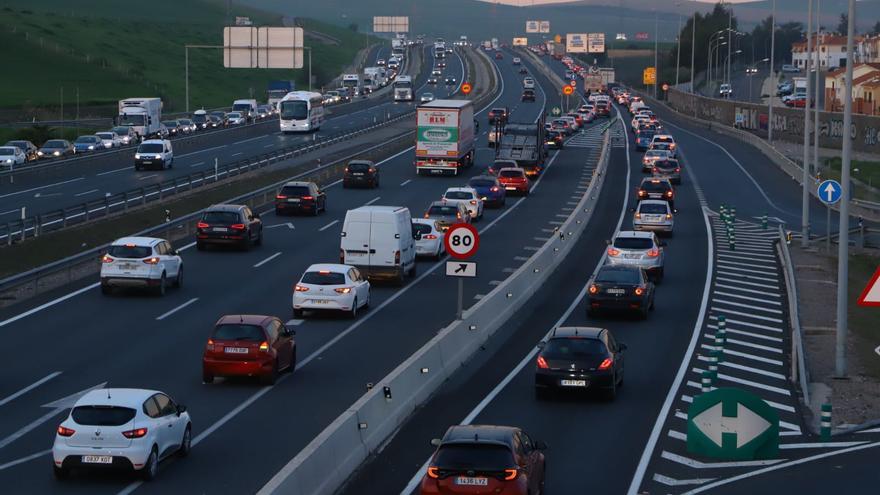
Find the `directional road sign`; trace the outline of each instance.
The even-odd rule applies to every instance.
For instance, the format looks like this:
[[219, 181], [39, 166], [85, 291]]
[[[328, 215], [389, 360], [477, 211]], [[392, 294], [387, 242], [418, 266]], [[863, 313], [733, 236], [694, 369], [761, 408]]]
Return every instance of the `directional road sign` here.
[[452, 258], [459, 259], [465, 259], [469, 258], [475, 254], [479, 245], [479, 234], [476, 228], [469, 224], [463, 223], [459, 223], [451, 226], [444, 236], [444, 242], [446, 251]]
[[447, 261], [446, 264], [446, 275], [454, 277], [465, 277], [472, 278], [477, 276], [477, 263], [473, 262]]
[[470, 83], [464, 82], [461, 87], [461, 92], [466, 95], [470, 93], [472, 89], [472, 87]]
[[829, 205], [837, 203], [840, 199], [842, 194], [842, 187], [840, 183], [835, 180], [828, 179], [819, 184], [817, 191], [819, 197], [822, 202]]
[[744, 390], [733, 388], [721, 388], [696, 396], [688, 410], [687, 435], [687, 452], [707, 457], [729, 460], [773, 459], [778, 453], [779, 435], [779, 418], [775, 410], [759, 397]]
[[871, 279], [863, 291], [857, 302], [861, 306], [880, 306], [880, 267], [878, 267]]
[[561, 114], [561, 109], [558, 107], [553, 107], [551, 110], [552, 115], [557, 116]]

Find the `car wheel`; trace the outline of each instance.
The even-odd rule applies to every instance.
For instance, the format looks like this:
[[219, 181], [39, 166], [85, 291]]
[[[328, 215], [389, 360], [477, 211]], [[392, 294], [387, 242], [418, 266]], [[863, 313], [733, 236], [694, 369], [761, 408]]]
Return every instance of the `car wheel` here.
[[161, 277], [159, 281], [158, 287], [155, 290], [157, 296], [161, 297], [165, 295], [166, 291], [166, 286], [167, 282], [166, 278], [166, 274], [163, 272]]
[[113, 290], [111, 286], [109, 285], [102, 284], [101, 287], [101, 293], [104, 295], [111, 295]]
[[304, 310], [294, 308], [293, 311], [293, 317], [297, 319], [299, 319], [303, 318], [304, 314]]
[[293, 346], [291, 353], [290, 363], [286, 370], [287, 373], [292, 373], [295, 371], [296, 365], [296, 346]]
[[203, 251], [206, 249], [206, 245], [204, 243], [200, 242], [197, 241], [196, 244], [197, 251]]
[[605, 390], [605, 399], [610, 402], [612, 402], [616, 399], [617, 393], [617, 380], [616, 375], [612, 378], [612, 383], [610, 387]]
[[355, 319], [357, 315], [358, 309], [358, 303], [357, 298], [355, 298], [352, 305], [351, 309], [348, 313], [347, 316], [351, 319]]
[[206, 384], [211, 384], [213, 383], [215, 378], [214, 375], [208, 373], [203, 371], [203, 373], [202, 382]]
[[143, 468], [142, 469], [141, 476], [143, 480], [148, 482], [153, 481], [156, 477], [158, 473], [158, 457], [157, 448], [154, 446], [151, 451], [149, 456]]
[[180, 266], [175, 280], [174, 286], [179, 289], [183, 286], [184, 276], [184, 271], [183, 266]]
[[191, 448], [192, 433], [191, 432], [191, 425], [187, 425], [184, 432], [182, 437], [180, 449], [178, 451], [178, 455], [181, 457], [186, 457], [190, 454]]
[[272, 370], [266, 375], [262, 378], [263, 383], [267, 385], [273, 385], [276, 383], [278, 375], [278, 363], [276, 358], [273, 364]]
[[53, 474], [56, 480], [63, 480], [69, 477], [69, 470], [66, 468], [57, 466], [53, 464]]
[[261, 246], [263, 242], [263, 234], [262, 230], [261, 230], [255, 242], [253, 243], [257, 246]]

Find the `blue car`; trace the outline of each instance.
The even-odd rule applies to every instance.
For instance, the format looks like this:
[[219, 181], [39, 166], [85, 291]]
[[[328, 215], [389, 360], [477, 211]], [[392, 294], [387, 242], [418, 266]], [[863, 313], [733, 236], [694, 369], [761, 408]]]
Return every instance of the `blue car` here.
[[74, 153], [82, 153], [91, 152], [96, 150], [103, 149], [102, 139], [98, 136], [94, 135], [85, 135], [77, 138], [73, 145], [74, 149]]
[[637, 132], [635, 142], [637, 150], [647, 150], [650, 145], [655, 133], [651, 131], [642, 130]]
[[486, 206], [499, 208], [505, 206], [506, 196], [505, 188], [500, 183], [497, 178], [491, 175], [482, 175], [471, 178], [468, 183], [468, 186], [476, 190]]

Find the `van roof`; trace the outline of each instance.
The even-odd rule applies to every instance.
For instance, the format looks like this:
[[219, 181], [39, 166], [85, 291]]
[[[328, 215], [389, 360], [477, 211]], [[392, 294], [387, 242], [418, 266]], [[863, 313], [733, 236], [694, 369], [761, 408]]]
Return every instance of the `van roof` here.
[[398, 206], [381, 206], [371, 205], [369, 206], [362, 206], [348, 211], [359, 212], [377, 212], [392, 213], [402, 211], [407, 209], [406, 207]]

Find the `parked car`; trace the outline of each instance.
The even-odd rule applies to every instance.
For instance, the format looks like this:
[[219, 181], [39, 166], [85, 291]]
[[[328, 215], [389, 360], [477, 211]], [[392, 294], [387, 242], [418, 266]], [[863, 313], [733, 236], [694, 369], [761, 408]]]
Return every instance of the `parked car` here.
[[275, 207], [276, 215], [281, 215], [293, 212], [307, 213], [316, 216], [321, 212], [326, 212], [326, 195], [315, 182], [291, 181], [286, 183], [276, 195], [275, 200]]
[[102, 294], [109, 295], [117, 288], [136, 288], [152, 290], [156, 295], [163, 296], [170, 285], [180, 288], [183, 284], [183, 260], [167, 239], [144, 237], [124, 237], [113, 242], [101, 259], [100, 282]]
[[247, 251], [252, 245], [257, 246], [261, 245], [263, 240], [263, 228], [260, 216], [245, 205], [219, 204], [207, 208], [203, 213], [201, 218], [197, 224], [196, 243], [197, 250], [205, 250], [209, 244], [224, 245], [231, 245]]
[[45, 142], [38, 151], [37, 154], [39, 158], [56, 158], [74, 154], [73, 146], [69, 141], [60, 139], [54, 139]]
[[25, 154], [26, 160], [30, 161], [38, 159], [38, 149], [31, 141], [23, 140], [12, 140], [4, 144], [4, 146], [13, 146], [18, 148]]
[[235, 376], [256, 377], [267, 384], [274, 384], [281, 372], [293, 372], [296, 365], [296, 352], [295, 331], [286, 327], [278, 317], [260, 315], [227, 315], [220, 318], [215, 324], [207, 341], [202, 359], [202, 382], [212, 384], [216, 377], [231, 377]]

